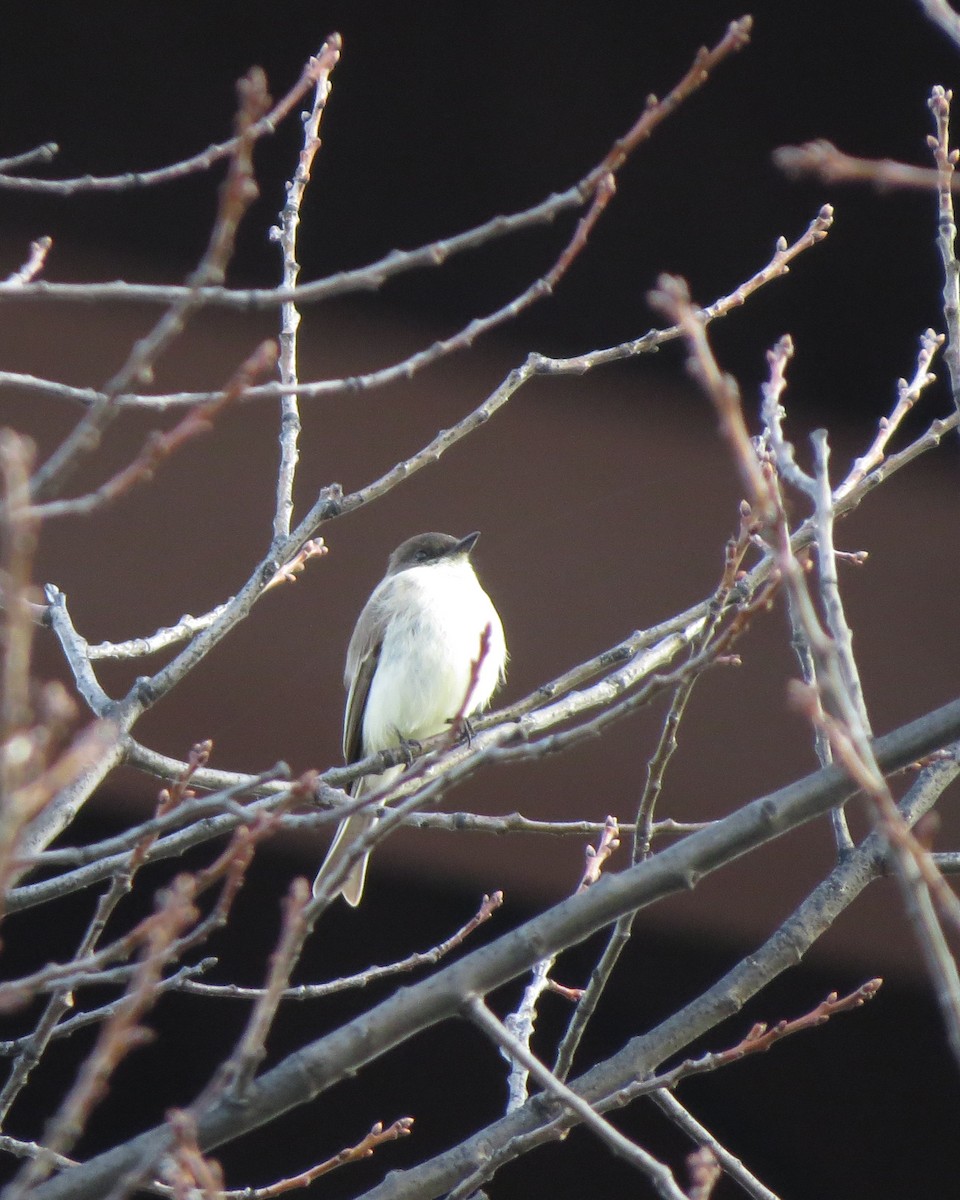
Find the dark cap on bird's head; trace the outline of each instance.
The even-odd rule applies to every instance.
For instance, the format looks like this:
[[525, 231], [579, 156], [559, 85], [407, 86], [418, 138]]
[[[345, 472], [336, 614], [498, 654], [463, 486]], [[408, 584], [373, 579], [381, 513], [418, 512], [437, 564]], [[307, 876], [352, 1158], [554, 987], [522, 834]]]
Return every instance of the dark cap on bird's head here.
[[388, 564], [387, 576], [414, 567], [427, 565], [461, 556], [469, 556], [481, 533], [475, 531], [460, 539], [448, 534], [432, 532], [416, 535], [406, 540], [391, 554]]

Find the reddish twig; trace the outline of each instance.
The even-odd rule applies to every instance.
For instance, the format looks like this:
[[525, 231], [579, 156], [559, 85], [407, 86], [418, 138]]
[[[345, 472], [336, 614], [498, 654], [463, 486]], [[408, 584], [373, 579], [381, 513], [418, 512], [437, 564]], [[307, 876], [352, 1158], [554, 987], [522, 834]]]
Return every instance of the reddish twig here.
[[[208, 170], [217, 163], [236, 154], [244, 135], [237, 134], [226, 141], [212, 145], [202, 152], [176, 163], [149, 171], [124, 173], [116, 176], [98, 177], [87, 175], [75, 178], [56, 180], [0, 175], [0, 189], [52, 194], [62, 196], [85, 192], [113, 192], [176, 181], [197, 172]], [[281, 99], [259, 117], [251, 127], [247, 136], [254, 141], [274, 133], [277, 127], [315, 84], [322, 71], [326, 70], [330, 55], [339, 54], [342, 42], [339, 34], [333, 33], [327, 39], [318, 56], [312, 56], [305, 65], [297, 81]], [[49, 143], [30, 154], [49, 160], [58, 147]]]
[[374, 1124], [368, 1134], [357, 1145], [342, 1150], [329, 1159], [297, 1175], [264, 1187], [246, 1188], [224, 1192], [219, 1200], [270, 1200], [289, 1191], [308, 1186], [319, 1177], [345, 1165], [363, 1160], [371, 1156], [380, 1145], [412, 1133], [415, 1118], [411, 1117], [402, 1117], [385, 1128], [381, 1122]]
[[826, 183], [865, 183], [883, 189], [908, 189], [935, 190], [939, 185], [938, 173], [935, 169], [921, 167], [888, 159], [868, 159], [847, 154], [825, 139], [817, 139], [798, 146], [783, 146], [774, 151], [773, 158], [776, 165], [791, 177], [812, 176]]
[[722, 39], [712, 48], [701, 47], [687, 72], [663, 99], [652, 95], [648, 97], [646, 109], [627, 133], [617, 140], [602, 162], [588, 175], [581, 185], [583, 190], [595, 188], [607, 173], [615, 174], [638, 145], [650, 137], [654, 130], [691, 95], [707, 82], [710, 75], [724, 60], [742, 49], [749, 43], [753, 22], [752, 17], [747, 15], [730, 23]]
[[156, 361], [182, 331], [189, 317], [199, 304], [198, 290], [206, 284], [222, 284], [234, 247], [239, 224], [258, 192], [254, 178], [252, 157], [259, 123], [270, 104], [263, 72], [256, 68], [238, 83], [237, 133], [232, 147], [228, 172], [220, 189], [218, 208], [208, 244], [200, 263], [189, 278], [183, 296], [173, 304], [148, 333], [135, 343], [122, 367], [104, 386], [97, 401], [37, 471], [30, 484], [33, 500], [43, 499], [55, 489], [61, 487], [82, 458], [92, 452], [99, 444], [102, 434], [118, 412], [117, 398], [124, 392], [140, 386], [151, 378]]
[[607, 816], [602, 834], [595, 847], [591, 845], [586, 846], [586, 867], [575, 893], [580, 893], [598, 881], [605, 862], [620, 845], [620, 831], [617, 819], [613, 816]]
[[746, 489], [747, 499], [757, 519], [765, 526], [772, 526], [776, 518], [777, 505], [769, 481], [764, 475], [744, 419], [738, 385], [732, 376], [721, 371], [709, 347], [702, 313], [693, 305], [685, 280], [665, 274], [659, 277], [656, 290], [648, 294], [648, 302], [681, 329], [689, 347], [688, 368], [713, 401], [720, 425], [720, 431], [727, 443]]
[[861, 789], [875, 804], [879, 824], [891, 846], [904, 852], [913, 860], [924, 882], [930, 889], [944, 917], [960, 931], [960, 901], [934, 863], [929, 850], [903, 820], [885, 780], [873, 764], [864, 761], [852, 738], [840, 722], [823, 711], [822, 707], [812, 708], [810, 690], [797, 682], [791, 689], [791, 695], [798, 707], [811, 719], [819, 723], [829, 739], [835, 756]]
[[480, 635], [478, 656], [471, 663], [471, 668], [463, 698], [457, 712], [450, 722], [449, 740], [455, 741], [462, 736], [465, 729], [469, 730], [468, 720], [475, 691], [479, 681], [481, 670], [490, 652], [493, 630], [489, 621], [485, 626]]
[[595, 185], [589, 210], [578, 222], [571, 240], [552, 268], [543, 278], [544, 289], [549, 292], [553, 290], [573, 261], [584, 248], [590, 235], [600, 216], [616, 193], [615, 174], [611, 171], [600, 176]]
[[771, 1026], [761, 1022], [755, 1023], [741, 1041], [725, 1050], [708, 1053], [696, 1059], [685, 1060], [670, 1070], [628, 1087], [629, 1098], [657, 1089], [673, 1089], [684, 1079], [728, 1066], [752, 1054], [765, 1053], [784, 1038], [818, 1027], [837, 1015], [855, 1010], [874, 998], [882, 985], [882, 979], [873, 978], [842, 998], [834, 991], [807, 1013], [793, 1019], [784, 1019]]
[[266, 340], [246, 359], [221, 392], [212, 399], [187, 412], [173, 428], [163, 433], [155, 431], [148, 436], [137, 457], [94, 491], [79, 497], [33, 505], [31, 512], [42, 518], [84, 515], [115, 501], [136, 486], [150, 481], [160, 465], [189, 441], [210, 431], [224, 409], [242, 398], [258, 378], [267, 375], [276, 365], [278, 351], [276, 341]]
[[170, 1154], [164, 1161], [161, 1178], [169, 1186], [175, 1200], [222, 1200], [224, 1185], [223, 1171], [218, 1162], [205, 1156], [199, 1148], [196, 1123], [191, 1113], [175, 1108], [167, 1113], [167, 1122], [174, 1139]]
[[0, 742], [4, 746], [0, 761], [0, 791], [6, 823], [11, 813], [9, 797], [13, 790], [28, 779], [34, 764], [33, 755], [11, 752], [10, 741], [30, 724], [32, 717], [30, 694], [30, 673], [34, 626], [31, 604], [33, 562], [37, 547], [39, 524], [29, 505], [29, 480], [35, 456], [35, 446], [31, 440], [7, 428], [0, 431], [0, 485], [3, 499], [0, 508], [0, 569], [2, 612], [0, 670]]
[[148, 922], [141, 961], [132, 979], [123, 1002], [101, 1028], [97, 1041], [44, 1133], [44, 1153], [25, 1165], [8, 1189], [9, 1200], [18, 1200], [53, 1170], [51, 1155], [68, 1153], [81, 1135], [93, 1110], [105, 1096], [109, 1079], [120, 1062], [135, 1048], [150, 1039], [151, 1034], [141, 1023], [145, 1013], [156, 1001], [158, 984], [165, 966], [175, 952], [180, 934], [197, 919], [193, 891], [188, 878], [182, 876], [164, 891], [160, 907]]
[[[72, 992], [64, 987], [51, 995], [31, 1035], [21, 1040], [16, 1059], [0, 1093], [0, 1125], [4, 1121], [16, 1097], [23, 1089], [54, 1036], [69, 1036], [61, 1029], [61, 1020], [74, 1004]], [[129, 893], [134, 878], [157, 835], [145, 834], [132, 848], [127, 863], [114, 873], [108, 889], [100, 898], [73, 960], [78, 965], [95, 951], [109, 919], [124, 895]], [[187, 784], [191, 774], [205, 764], [209, 756], [211, 742], [193, 746], [187, 768], [170, 790], [161, 790], [157, 810], [158, 817], [173, 808], [189, 795]], [[72, 1024], [71, 1031], [93, 1021], [102, 1021], [111, 1018], [122, 1001], [102, 1007], [98, 1015], [90, 1012], [82, 1014], [83, 1019]]]
[[[275, 307], [290, 300], [303, 304], [376, 288], [398, 273], [442, 263], [454, 254], [473, 249], [497, 237], [551, 221], [564, 210], [581, 207], [592, 199], [602, 178], [617, 173], [631, 153], [691, 95], [701, 87], [720, 63], [748, 43], [753, 19], [745, 17], [730, 24], [723, 38], [711, 50], [700, 49], [687, 73], [664, 98], [649, 97], [643, 113], [622, 138], [618, 138], [601, 162], [576, 184], [519, 213], [494, 218], [455, 237], [440, 240], [410, 251], [393, 251], [377, 262], [290, 290], [281, 288], [257, 289], [228, 289], [207, 286], [199, 297], [201, 303], [213, 303], [243, 311]], [[125, 300], [134, 302], [175, 303], [187, 295], [184, 288], [109, 283], [105, 284], [49, 284], [42, 289], [44, 299]], [[223, 156], [236, 151], [236, 139], [215, 148]], [[0, 177], [0, 185], [23, 188], [27, 181]], [[113, 177], [120, 180], [153, 179], [149, 175]], [[59, 186], [54, 181], [39, 181], [42, 189]], [[295, 99], [300, 98], [315, 80], [311, 77]], [[337, 34], [326, 43], [339, 51]], [[269, 117], [255, 126], [269, 128]], [[40, 291], [25, 293], [39, 297]]]
[[710, 1200], [722, 1173], [720, 1165], [714, 1152], [709, 1147], [703, 1146], [688, 1155], [686, 1161], [690, 1182], [688, 1190], [689, 1200]]
[[[176, 781], [168, 788], [161, 789], [154, 815], [158, 819], [180, 807], [180, 805], [194, 798], [196, 794], [189, 786], [190, 781], [196, 772], [203, 769], [209, 761], [214, 743], [209, 739], [196, 744], [192, 747], [184, 770]], [[131, 876], [146, 859], [150, 849], [157, 840], [158, 834], [155, 830], [145, 834], [137, 843], [132, 852], [128, 872]]]
[[280, 938], [276, 948], [270, 957], [268, 978], [265, 987], [254, 1006], [239, 1042], [218, 1073], [218, 1081], [205, 1098], [207, 1102], [224, 1091], [229, 1091], [240, 1103], [266, 1055], [266, 1039], [310, 928], [305, 918], [305, 911], [311, 897], [310, 887], [305, 879], [297, 878], [292, 881], [286, 901]]
[[573, 1003], [579, 1003], [582, 999], [585, 993], [585, 989], [565, 986], [557, 982], [551, 978], [547, 978], [546, 983], [546, 989]]
[[[282, 814], [290, 808], [304, 803], [316, 787], [315, 773], [308, 772], [292, 785], [275, 809], [257, 812], [253, 820], [234, 829], [229, 843], [211, 864], [192, 875], [183, 874], [174, 881], [177, 887], [189, 889], [195, 900], [217, 884], [221, 885], [217, 900], [209, 913], [176, 947], [178, 954], [194, 947], [226, 922], [231, 907], [257, 846], [280, 827]], [[152, 913], [141, 920], [134, 928], [79, 964], [74, 962], [50, 964], [28, 976], [0, 983], [0, 1012], [18, 1007], [36, 993], [84, 984], [88, 976], [128, 957], [153, 936], [153, 927], [161, 918]]]
[[[11, 879], [21, 868], [22, 858], [19, 849], [20, 839], [32, 820], [38, 816], [67, 788], [83, 779], [117, 749], [119, 733], [115, 724], [108, 720], [96, 720], [83, 729], [53, 761], [31, 779], [9, 793], [6, 798], [4, 819], [0, 827], [0, 896], [4, 896]], [[0, 913], [4, 907], [0, 901]]]
[[[762, 287], [787, 273], [794, 257], [823, 239], [834, 220], [831, 206], [825, 205], [800, 237], [790, 244], [780, 237], [768, 263], [747, 280], [703, 309], [704, 320], [708, 323], [728, 315]], [[653, 351], [682, 335], [678, 326], [651, 330], [641, 336], [614, 346], [563, 359], [536, 356], [539, 370], [548, 375], [579, 375], [600, 366]], [[449, 352], [442, 343], [390, 366], [365, 374], [296, 384], [296, 392], [301, 399], [371, 390], [401, 378], [411, 369], [421, 369], [430, 361]], [[0, 383], [89, 405], [98, 401], [103, 394], [89, 388], [77, 388], [19, 373], [0, 372]], [[117, 403], [122, 407], [166, 409], [204, 403], [218, 393], [193, 391], [167, 394], [130, 394], [119, 397]], [[291, 390], [279, 381], [251, 389], [248, 399], [277, 399]], [[424, 264], [444, 260], [449, 256], [448, 241], [423, 248]], [[310, 291], [320, 284], [300, 285], [294, 294], [302, 303], [319, 298]], [[230, 297], [246, 297], [243, 308], [256, 307], [255, 300], [260, 293], [228, 291]], [[81, 285], [92, 289], [90, 300], [109, 299], [102, 289], [111, 285]], [[491, 228], [490, 236], [500, 231], [507, 218], [497, 220]], [[278, 290], [262, 293], [279, 303]]]
[[310, 558], [325, 556], [328, 552], [328, 548], [325, 544], [324, 539], [320, 537], [307, 541], [296, 555], [288, 562], [280, 567], [275, 574], [265, 586], [264, 591], [284, 583], [293, 583], [302, 572]]

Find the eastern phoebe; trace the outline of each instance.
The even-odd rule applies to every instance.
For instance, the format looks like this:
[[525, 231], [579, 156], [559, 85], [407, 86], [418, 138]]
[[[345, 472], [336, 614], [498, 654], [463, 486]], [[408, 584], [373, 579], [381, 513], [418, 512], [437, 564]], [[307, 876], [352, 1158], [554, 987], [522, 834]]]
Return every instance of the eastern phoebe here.
[[[480, 535], [476, 531], [459, 540], [444, 533], [424, 533], [408, 539], [391, 554], [385, 576], [371, 594], [358, 619], [347, 652], [344, 680], [347, 696], [343, 734], [343, 751], [347, 765], [382, 750], [439, 734], [460, 714], [466, 717], [486, 707], [504, 677], [507, 655], [501, 619], [479, 582], [469, 557]], [[361, 811], [342, 821], [314, 883], [314, 893], [358, 838], [375, 824], [375, 816]], [[356, 907], [362, 895], [369, 852], [355, 863], [338, 890], [349, 904]], [[350, 790], [353, 797], [385, 784], [403, 772], [397, 765], [377, 777], [357, 779]], [[486, 629], [490, 638], [481, 662], [481, 647]]]

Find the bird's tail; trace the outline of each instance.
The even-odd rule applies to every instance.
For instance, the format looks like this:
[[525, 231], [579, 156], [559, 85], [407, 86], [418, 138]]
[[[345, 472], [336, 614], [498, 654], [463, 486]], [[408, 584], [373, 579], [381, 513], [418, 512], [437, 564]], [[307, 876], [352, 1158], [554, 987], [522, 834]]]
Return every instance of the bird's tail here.
[[[377, 821], [377, 817], [370, 813], [360, 811], [342, 821], [314, 881], [312, 894], [317, 895], [325, 880], [338, 868], [341, 861], [363, 834], [367, 832]], [[341, 894], [348, 904], [356, 908], [362, 897], [369, 855], [368, 850], [351, 868], [339, 886], [337, 894]]]

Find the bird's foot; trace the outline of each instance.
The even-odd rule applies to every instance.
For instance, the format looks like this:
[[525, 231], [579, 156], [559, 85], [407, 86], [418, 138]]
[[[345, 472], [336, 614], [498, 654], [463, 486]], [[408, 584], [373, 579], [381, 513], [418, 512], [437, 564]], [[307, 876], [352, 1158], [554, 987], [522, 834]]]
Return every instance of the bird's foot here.
[[399, 749], [403, 757], [405, 765], [409, 767], [413, 762], [416, 756], [422, 753], [423, 748], [421, 743], [418, 740], [401, 737], [399, 743]]
[[473, 724], [468, 717], [452, 718], [449, 722], [451, 726], [451, 733], [454, 741], [465, 740], [468, 746], [472, 745], [472, 741], [474, 734]]

